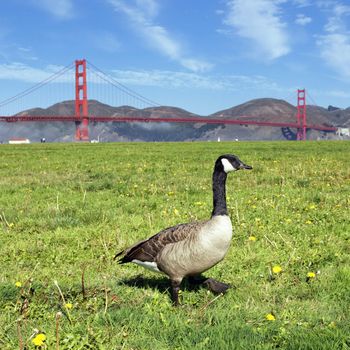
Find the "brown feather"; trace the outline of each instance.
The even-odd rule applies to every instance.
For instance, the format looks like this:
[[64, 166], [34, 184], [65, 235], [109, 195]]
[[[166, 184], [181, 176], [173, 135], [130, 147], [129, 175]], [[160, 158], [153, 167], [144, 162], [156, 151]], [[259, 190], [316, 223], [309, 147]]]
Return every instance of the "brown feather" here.
[[124, 256], [119, 260], [119, 263], [126, 263], [135, 260], [152, 262], [156, 260], [157, 255], [169, 244], [175, 243], [181, 241], [185, 239], [198, 229], [204, 222], [196, 222], [194, 223], [181, 224], [171, 227], [167, 228], [161, 231], [148, 239], [144, 240], [138, 242], [132, 246], [117, 254], [116, 254], [115, 258], [116, 258], [122, 255]]

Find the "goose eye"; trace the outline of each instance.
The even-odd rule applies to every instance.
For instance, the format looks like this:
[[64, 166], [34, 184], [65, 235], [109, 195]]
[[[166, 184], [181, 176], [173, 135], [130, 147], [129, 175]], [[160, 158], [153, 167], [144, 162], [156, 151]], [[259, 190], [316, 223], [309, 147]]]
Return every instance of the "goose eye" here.
[[226, 171], [226, 173], [238, 170], [231, 164], [231, 163], [228, 159], [224, 158], [222, 159], [221, 160], [225, 173]]

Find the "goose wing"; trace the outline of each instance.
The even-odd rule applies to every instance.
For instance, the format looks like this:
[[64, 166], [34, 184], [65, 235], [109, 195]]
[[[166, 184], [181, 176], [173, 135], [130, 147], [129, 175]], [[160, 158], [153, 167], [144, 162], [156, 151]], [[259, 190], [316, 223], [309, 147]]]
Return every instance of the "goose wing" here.
[[132, 246], [122, 251], [115, 255], [114, 259], [121, 257], [118, 261], [121, 264], [129, 262], [136, 260], [146, 262], [152, 262], [156, 261], [156, 257], [162, 250], [165, 246], [169, 244], [178, 242], [183, 240], [192, 235], [200, 229], [204, 222], [196, 222], [194, 223], [181, 224], [171, 227], [167, 228], [163, 230], [151, 237], [147, 239], [138, 242]]

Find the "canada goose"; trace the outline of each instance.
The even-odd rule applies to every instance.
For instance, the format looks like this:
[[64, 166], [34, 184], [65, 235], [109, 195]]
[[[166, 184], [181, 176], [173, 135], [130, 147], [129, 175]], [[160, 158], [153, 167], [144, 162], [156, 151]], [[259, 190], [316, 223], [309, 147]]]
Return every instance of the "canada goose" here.
[[[147, 239], [140, 241], [115, 255], [114, 259], [120, 256], [118, 263], [122, 264], [132, 262], [151, 270], [163, 273], [171, 279], [171, 294], [174, 305], [178, 305], [180, 285], [184, 277], [194, 278], [215, 265], [225, 257], [229, 247], [232, 235], [232, 225], [228, 213], [226, 203], [226, 183], [227, 173], [242, 169], [252, 169], [252, 167], [243, 163], [236, 155], [226, 154], [221, 156], [216, 160], [212, 178], [213, 200], [213, 207], [211, 218], [205, 221], [182, 224], [167, 228]], [[214, 292], [223, 293], [228, 289], [229, 285], [210, 279], [198, 279], [204, 283]]]

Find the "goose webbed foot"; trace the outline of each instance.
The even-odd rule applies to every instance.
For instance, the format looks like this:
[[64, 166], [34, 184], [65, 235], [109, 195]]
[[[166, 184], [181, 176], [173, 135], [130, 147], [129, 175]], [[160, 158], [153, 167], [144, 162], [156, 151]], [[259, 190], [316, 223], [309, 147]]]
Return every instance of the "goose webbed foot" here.
[[199, 276], [190, 276], [188, 279], [190, 284], [197, 285], [203, 285], [208, 288], [208, 289], [214, 293], [218, 294], [222, 293], [223, 294], [231, 287], [230, 285], [222, 282], [216, 281], [217, 280], [211, 278], [207, 278], [201, 275], [197, 275]]
[[211, 278], [207, 278], [203, 283], [209, 290], [216, 294], [224, 294], [231, 286], [228, 284], [221, 282], [215, 280]]

